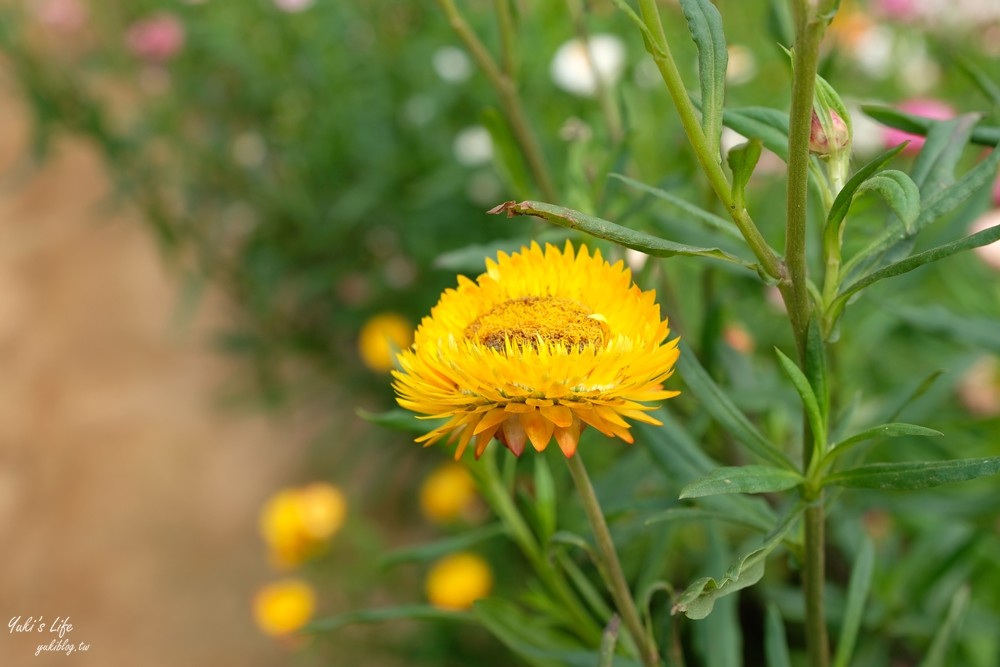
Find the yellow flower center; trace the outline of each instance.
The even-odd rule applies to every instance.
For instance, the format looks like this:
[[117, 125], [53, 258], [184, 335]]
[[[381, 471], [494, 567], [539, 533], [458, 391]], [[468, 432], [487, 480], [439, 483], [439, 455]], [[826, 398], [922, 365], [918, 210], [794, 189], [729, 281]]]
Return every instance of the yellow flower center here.
[[605, 339], [606, 325], [600, 315], [595, 315], [574, 301], [563, 298], [546, 296], [542, 297], [523, 297], [506, 301], [476, 319], [464, 331], [465, 337], [503, 353], [507, 341], [516, 346], [527, 347], [537, 347], [541, 341], [553, 345], [562, 345], [568, 350], [577, 349], [581, 350], [590, 343], [600, 347]]

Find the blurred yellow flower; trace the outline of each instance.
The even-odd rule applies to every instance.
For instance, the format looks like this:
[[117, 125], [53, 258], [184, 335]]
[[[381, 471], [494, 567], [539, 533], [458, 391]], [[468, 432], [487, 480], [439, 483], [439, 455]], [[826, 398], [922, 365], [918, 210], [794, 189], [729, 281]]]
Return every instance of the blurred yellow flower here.
[[253, 615], [258, 628], [264, 633], [273, 637], [284, 637], [302, 628], [312, 617], [316, 604], [315, 592], [309, 584], [299, 579], [284, 579], [261, 587], [253, 597]]
[[413, 324], [404, 317], [395, 313], [382, 313], [371, 318], [365, 323], [360, 332], [358, 342], [358, 348], [362, 361], [373, 371], [382, 373], [387, 372], [394, 368], [396, 353], [400, 350], [410, 347], [413, 337]]
[[347, 507], [345, 498], [340, 490], [328, 483], [314, 483], [303, 487], [280, 490], [263, 505], [259, 520], [260, 532], [270, 550], [272, 559], [277, 567], [294, 567], [319, 552], [344, 523]]
[[554, 437], [566, 457], [574, 455], [583, 425], [588, 424], [607, 436], [633, 442], [626, 418], [657, 425], [661, 424], [645, 412], [656, 408], [643, 402], [664, 400], [680, 393], [662, 389], [678, 357], [677, 340], [668, 341], [668, 321], [661, 318], [654, 291], [643, 291], [632, 283], [631, 273], [621, 261], [612, 265], [582, 245], [577, 253], [568, 241], [563, 251], [549, 244], [544, 251], [535, 243], [510, 256], [501, 251], [496, 262], [486, 259], [487, 271], [474, 282], [460, 275], [457, 288], [447, 290], [417, 330], [413, 347], [399, 353], [400, 371], [393, 371], [398, 403], [408, 410], [448, 421], [416, 439], [428, 446], [447, 435], [458, 438], [456, 460], [475, 436], [477, 458], [495, 435], [516, 455], [521, 455], [528, 441], [541, 452]]
[[470, 473], [464, 466], [450, 462], [435, 469], [425, 480], [420, 489], [419, 499], [422, 512], [428, 519], [440, 523], [448, 523], [468, 514], [475, 504], [477, 497], [475, 483]]
[[433, 565], [426, 579], [426, 593], [431, 604], [442, 609], [463, 610], [471, 608], [474, 601], [486, 597], [492, 588], [493, 581], [492, 572], [486, 561], [476, 554], [465, 552], [460, 552], [441, 558]]

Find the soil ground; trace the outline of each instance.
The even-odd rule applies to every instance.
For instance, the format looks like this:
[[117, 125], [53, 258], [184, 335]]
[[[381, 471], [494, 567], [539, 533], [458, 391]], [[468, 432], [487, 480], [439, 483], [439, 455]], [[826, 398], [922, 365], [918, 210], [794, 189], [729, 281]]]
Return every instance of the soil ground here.
[[[7, 78], [0, 76], [0, 379], [0, 618], [5, 626], [18, 617], [49, 625], [43, 632], [16, 632], [4, 626], [0, 639], [0, 665], [146, 666], [286, 665], [288, 654], [254, 630], [248, 604], [255, 588], [271, 578], [255, 524], [260, 502], [293, 475], [305, 441], [302, 421], [219, 408], [219, 391], [237, 363], [210, 349], [209, 337], [226, 318], [224, 301], [215, 293], [205, 296], [193, 321], [178, 326], [179, 280], [167, 270], [151, 235], [135, 216], [110, 205], [108, 181], [93, 151], [82, 142], [60, 141], [53, 158], [35, 170], [20, 170], [28, 144], [29, 121]], [[63, 637], [72, 645], [90, 644], [88, 652], [35, 654], [37, 646], [60, 638], [50, 631], [59, 617], [73, 626]]]

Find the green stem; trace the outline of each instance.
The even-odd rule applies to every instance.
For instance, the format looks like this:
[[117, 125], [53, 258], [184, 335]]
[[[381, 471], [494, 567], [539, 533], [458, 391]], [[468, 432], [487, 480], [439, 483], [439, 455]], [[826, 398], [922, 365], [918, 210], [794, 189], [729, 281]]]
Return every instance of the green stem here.
[[[810, 157], [808, 145], [811, 128], [819, 50], [825, 28], [836, 9], [836, 0], [792, 0], [796, 26], [796, 39], [793, 54], [793, 77], [789, 129], [788, 183], [786, 217], [785, 260], [788, 268], [789, 282], [779, 287], [785, 300], [800, 360], [804, 367], [811, 363], [807, 349], [811, 304], [809, 294], [806, 255], [806, 242]], [[824, 604], [825, 565], [824, 500], [821, 489], [810, 492], [808, 500], [813, 502], [805, 512], [804, 527], [803, 591], [806, 615], [806, 642], [810, 667], [829, 667], [829, 649]], [[804, 428], [803, 447], [803, 468], [807, 475], [814, 474], [814, 437], [806, 421]], [[828, 262], [828, 270], [837, 270]]]
[[638, 648], [642, 662], [645, 667], [657, 667], [659, 663], [658, 650], [651, 636], [644, 629], [633, 597], [623, 571], [603, 513], [579, 451], [567, 459], [568, 466], [595, 538], [597, 549], [597, 555], [606, 574], [614, 602], [628, 632]]
[[812, 506], [806, 509], [804, 515], [804, 548], [805, 560], [803, 572], [803, 584], [806, 609], [806, 633], [808, 660], [810, 667], [827, 667], [829, 663], [829, 645], [823, 605], [825, 576], [825, 537], [823, 495], [821, 491]]
[[550, 202], [558, 202], [558, 196], [541, 148], [529, 123], [515, 82], [510, 73], [501, 70], [485, 46], [459, 12], [453, 0], [437, 0], [447, 17], [452, 28], [468, 49], [479, 67], [484, 73], [497, 94], [505, 116], [532, 176], [543, 197]]
[[808, 148], [814, 100], [815, 82], [819, 59], [819, 47], [825, 23], [817, 19], [810, 9], [808, 0], [794, 0], [793, 5], [796, 21], [796, 40], [793, 55], [793, 78], [789, 130], [788, 178], [786, 217], [785, 259], [789, 275], [789, 283], [781, 287], [788, 311], [800, 357], [804, 359], [810, 307], [807, 289], [806, 240], [810, 156]]
[[494, 6], [500, 34], [502, 71], [510, 77], [514, 79], [516, 70], [515, 59], [514, 32], [513, 21], [510, 9], [510, 0], [494, 0]]
[[666, 39], [658, 9], [655, 0], [639, 0], [642, 19], [655, 43], [651, 44], [652, 56], [675, 106], [683, 128], [694, 151], [695, 155], [716, 195], [725, 207], [767, 275], [783, 283], [786, 272], [782, 262], [763, 237], [745, 208], [737, 207], [733, 199], [731, 186], [722, 168], [721, 157], [712, 151], [698, 119], [697, 112], [687, 93]]
[[587, 612], [568, 584], [545, 555], [533, 532], [517, 508], [502, 481], [493, 456], [487, 456], [470, 468], [478, 480], [484, 498], [500, 519], [512, 540], [517, 544], [540, 578], [573, 619], [574, 627], [580, 638], [592, 645], [599, 645], [603, 631], [592, 615]]

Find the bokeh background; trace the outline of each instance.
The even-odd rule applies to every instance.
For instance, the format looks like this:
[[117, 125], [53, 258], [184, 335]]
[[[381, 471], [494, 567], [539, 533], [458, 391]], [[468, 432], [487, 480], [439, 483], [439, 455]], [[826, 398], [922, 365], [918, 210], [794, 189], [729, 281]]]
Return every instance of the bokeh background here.
[[[259, 587], [279, 576], [258, 529], [260, 509], [281, 488], [318, 481], [336, 484], [348, 499], [347, 521], [309, 576], [319, 594], [319, 614], [423, 599], [424, 563], [385, 571], [371, 566], [381, 553], [456, 531], [438, 526], [415, 501], [421, 482], [448, 454], [422, 452], [403, 434], [371, 425], [357, 414], [391, 408], [385, 339], [398, 346], [459, 272], [478, 273], [485, 255], [536, 238], [558, 240], [567, 236], [529, 221], [484, 215], [502, 200], [542, 196], [519, 156], [491, 89], [432, 2], [285, 0], [99, 3], [82, 0], [6, 0], [0, 11], [0, 618], [70, 616], [73, 639], [93, 646], [68, 658], [81, 665], [474, 664], [513, 664], [514, 658], [482, 631], [410, 624], [346, 630], [308, 646], [266, 637], [254, 623], [252, 600]], [[564, 204], [661, 233], [678, 232], [677, 212], [660, 210], [605, 174], [618, 170], [703, 204], [707, 200], [662, 87], [628, 21], [604, 1], [589, 3], [584, 29], [607, 40], [593, 50], [620, 110], [618, 126], [598, 102], [589, 63], [569, 44], [580, 31], [563, 3], [516, 3], [521, 95]], [[879, 409], [899, 400], [910, 360], [935, 358], [919, 371], [948, 370], [918, 410], [962, 433], [949, 447], [979, 452], [1000, 431], [997, 365], [1000, 300], [996, 267], [970, 256], [905, 280], [909, 307], [886, 314], [890, 291], [855, 313], [854, 350], [839, 360]], [[1000, 13], [992, 1], [845, 2], [826, 42], [824, 74], [850, 103], [910, 104], [941, 116], [977, 111], [996, 126], [998, 101], [972, 71], [1000, 85]], [[760, 284], [742, 277], [648, 264], [643, 275], [661, 288], [675, 323], [744, 394], [739, 402], [779, 437], [790, 433], [793, 401], [775, 397], [774, 363], [753, 361], [753, 352], [788, 343], [788, 331]], [[730, 41], [729, 104], [787, 107], [787, 60], [777, 47], [789, 32], [783, 3], [720, 0]], [[985, 486], [952, 500], [993, 543], [955, 537], [955, 549], [982, 550], [997, 542]], [[990, 187], [935, 232], [939, 240], [961, 233], [1000, 203]], [[33, 656], [34, 640], [9, 632], [0, 638], [0, 665], [49, 664], [67, 656]], [[762, 161], [752, 197], [760, 209], [783, 196], [782, 164], [772, 155]], [[904, 656], [917, 654], [949, 597], [938, 591], [925, 616], [901, 632]], [[675, 3], [662, 2], [687, 77], [696, 86], [693, 49]], [[857, 158], [872, 157], [890, 140], [859, 111], [854, 119]], [[467, 2], [462, 7], [489, 47], [500, 52], [490, 2]], [[998, 618], [997, 569], [961, 561], [986, 583], [980, 624]], [[889, 529], [902, 504], [889, 503], [864, 516], [873, 535]], [[506, 545], [486, 540], [499, 582], [517, 582], [516, 569], [505, 571]], [[898, 546], [931, 533], [932, 526], [902, 523]], [[781, 236], [778, 208], [760, 220], [769, 239]], [[458, 528], [482, 525], [475, 507]], [[983, 153], [970, 148], [961, 166], [974, 165]], [[873, 204], [871, 230], [885, 219]], [[964, 373], [978, 367], [979, 386]]]

